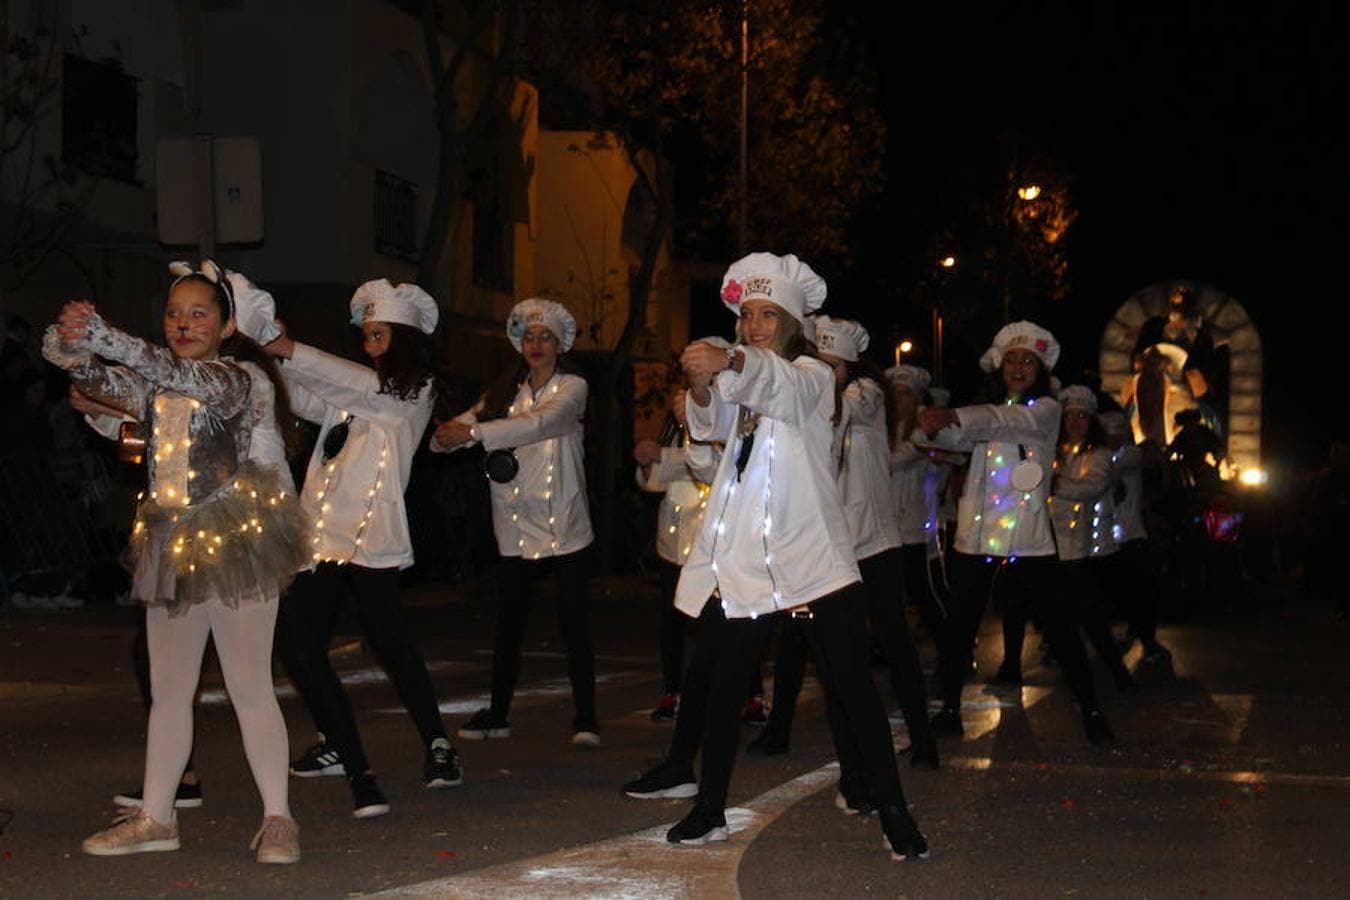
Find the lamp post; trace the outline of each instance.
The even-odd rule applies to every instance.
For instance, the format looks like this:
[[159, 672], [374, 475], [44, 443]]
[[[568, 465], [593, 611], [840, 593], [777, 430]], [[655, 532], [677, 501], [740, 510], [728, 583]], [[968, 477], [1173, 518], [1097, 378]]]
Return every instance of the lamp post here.
[[[1021, 224], [1016, 205], [1017, 203], [1030, 204], [1037, 200], [1042, 194], [1042, 187], [1035, 183], [1027, 183], [1019, 186], [1013, 191], [1007, 206], [1007, 241], [1005, 252], [1010, 257], [1019, 247], [1019, 228]], [[1011, 297], [1009, 269], [1009, 262], [1006, 258], [1001, 265], [1002, 273], [999, 286], [1001, 295], [1003, 324], [1009, 323], [1011, 317]]]
[[933, 349], [933, 377], [936, 384], [945, 384], [944, 375], [944, 318], [943, 309], [950, 277], [957, 267], [958, 259], [953, 255], [948, 255], [939, 259], [937, 263], [936, 279], [938, 287], [931, 311], [932, 345]]
[[739, 255], [744, 256], [747, 252], [748, 188], [747, 184], [748, 130], [748, 18], [749, 0], [743, 0], [741, 22], [741, 65], [739, 175], [739, 224], [738, 233]]

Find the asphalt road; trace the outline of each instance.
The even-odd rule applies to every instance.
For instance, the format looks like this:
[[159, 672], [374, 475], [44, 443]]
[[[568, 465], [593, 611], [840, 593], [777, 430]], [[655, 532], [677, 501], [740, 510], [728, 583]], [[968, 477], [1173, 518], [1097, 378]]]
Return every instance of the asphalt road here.
[[[635, 801], [620, 796], [619, 785], [660, 759], [671, 730], [646, 716], [659, 691], [654, 588], [634, 580], [608, 579], [592, 583], [603, 746], [588, 752], [572, 748], [565, 663], [546, 596], [536, 603], [511, 739], [458, 743], [467, 774], [463, 787], [429, 792], [420, 785], [421, 747], [391, 688], [358, 642], [355, 621], [343, 620], [334, 650], [393, 813], [356, 822], [343, 778], [292, 779], [292, 805], [302, 828], [303, 861], [293, 866], [259, 866], [246, 849], [261, 813], [214, 660], [208, 662], [197, 722], [197, 758], [206, 804], [180, 813], [181, 851], [110, 859], [83, 856], [78, 843], [110, 819], [112, 793], [136, 787], [142, 763], [144, 716], [130, 673], [131, 609], [0, 610], [0, 897], [490, 897], [755, 898], [1350, 897], [1350, 626], [1276, 588], [1259, 589], [1241, 610], [1208, 610], [1164, 627], [1160, 636], [1175, 654], [1171, 665], [1139, 669], [1140, 688], [1122, 696], [1099, 671], [1099, 689], [1120, 741], [1111, 751], [1089, 747], [1055, 669], [1032, 667], [1022, 690], [969, 685], [965, 739], [943, 741], [944, 767], [938, 773], [901, 768], [905, 789], [933, 849], [927, 861], [890, 863], [875, 820], [844, 817], [833, 806], [835, 772], [818, 689], [810, 680], [788, 756], [740, 759], [732, 784], [732, 840], [709, 848], [671, 848], [662, 835], [687, 809], [688, 801]], [[451, 730], [484, 701], [490, 663], [491, 602], [487, 585], [458, 590], [424, 583], [407, 596]], [[313, 741], [312, 727], [279, 668], [275, 671], [295, 754]], [[997, 623], [990, 619], [981, 638], [980, 663], [987, 674], [997, 665]], [[1026, 660], [1039, 659], [1036, 639], [1030, 638]]]

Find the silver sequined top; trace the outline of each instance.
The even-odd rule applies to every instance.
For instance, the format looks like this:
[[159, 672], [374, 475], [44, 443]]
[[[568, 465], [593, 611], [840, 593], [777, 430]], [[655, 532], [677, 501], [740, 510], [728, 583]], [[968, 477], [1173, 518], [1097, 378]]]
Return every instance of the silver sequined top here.
[[[91, 321], [85, 340], [74, 346], [62, 342], [53, 325], [44, 336], [43, 356], [68, 372], [78, 388], [93, 399], [123, 410], [152, 426], [147, 441], [151, 498], [164, 505], [192, 506], [214, 493], [232, 476], [247, 453], [256, 417], [250, 401], [252, 377], [228, 356], [200, 362], [176, 357], [169, 348], [159, 347], [114, 328], [95, 315]], [[98, 356], [123, 365], [106, 365]]]

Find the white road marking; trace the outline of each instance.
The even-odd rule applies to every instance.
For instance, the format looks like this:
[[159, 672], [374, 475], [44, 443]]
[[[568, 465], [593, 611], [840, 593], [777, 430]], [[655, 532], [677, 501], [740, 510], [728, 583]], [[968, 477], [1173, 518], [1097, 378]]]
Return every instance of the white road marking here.
[[763, 793], [743, 806], [725, 811], [732, 840], [695, 847], [672, 846], [664, 838], [671, 823], [584, 846], [567, 849], [459, 875], [390, 889], [370, 896], [386, 898], [568, 898], [601, 896], [618, 900], [675, 900], [692, 897], [738, 898], [737, 873], [741, 858], [760, 832], [794, 804], [838, 780], [838, 763], [831, 763]]

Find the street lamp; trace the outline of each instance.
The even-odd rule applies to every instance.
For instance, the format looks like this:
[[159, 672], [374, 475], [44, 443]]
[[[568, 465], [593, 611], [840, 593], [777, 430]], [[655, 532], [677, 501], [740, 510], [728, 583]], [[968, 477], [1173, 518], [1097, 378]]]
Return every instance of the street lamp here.
[[896, 344], [894, 351], [894, 365], [900, 366], [903, 354], [910, 353], [914, 347], [913, 342], [907, 339], [903, 339]]
[[943, 374], [944, 360], [943, 356], [944, 342], [944, 330], [943, 308], [948, 286], [949, 277], [957, 265], [958, 259], [953, 255], [947, 255], [938, 260], [937, 284], [938, 290], [931, 311], [932, 343], [932, 359], [933, 375], [938, 383], [943, 383]]
[[1040, 186], [1035, 184], [1031, 184], [1017, 188], [1017, 196], [1024, 201], [1033, 201], [1038, 198], [1041, 192]]

